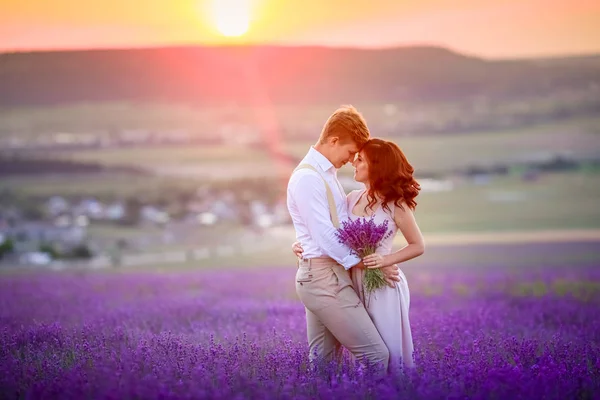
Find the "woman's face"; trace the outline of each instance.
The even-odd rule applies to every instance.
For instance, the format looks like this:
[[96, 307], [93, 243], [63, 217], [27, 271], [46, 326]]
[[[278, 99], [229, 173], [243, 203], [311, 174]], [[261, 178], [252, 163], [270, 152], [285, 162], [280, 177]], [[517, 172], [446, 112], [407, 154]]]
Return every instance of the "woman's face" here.
[[356, 155], [354, 160], [352, 164], [355, 169], [354, 175], [354, 179], [358, 182], [363, 183], [367, 183], [368, 181], [369, 173], [368, 168], [368, 164], [363, 152], [356, 153]]

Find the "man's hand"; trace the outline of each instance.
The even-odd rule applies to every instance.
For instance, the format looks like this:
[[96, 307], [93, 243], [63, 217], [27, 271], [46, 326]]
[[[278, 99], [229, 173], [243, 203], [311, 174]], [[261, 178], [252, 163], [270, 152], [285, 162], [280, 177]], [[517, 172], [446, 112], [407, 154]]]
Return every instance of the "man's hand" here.
[[393, 265], [380, 268], [384, 275], [386, 281], [390, 287], [394, 288], [396, 282], [400, 282], [401, 280], [398, 266], [395, 264]]
[[297, 257], [298, 258], [302, 258], [303, 250], [302, 246], [301, 246], [300, 242], [294, 242], [292, 246], [292, 250]]
[[357, 264], [352, 267], [353, 268], [362, 269], [366, 269], [366, 267], [363, 261], [362, 260]]

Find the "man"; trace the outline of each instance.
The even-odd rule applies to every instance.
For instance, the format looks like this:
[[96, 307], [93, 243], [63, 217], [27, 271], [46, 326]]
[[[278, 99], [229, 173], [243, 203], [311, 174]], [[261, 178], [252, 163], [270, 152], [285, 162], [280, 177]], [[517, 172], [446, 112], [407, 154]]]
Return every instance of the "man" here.
[[[353, 287], [349, 272], [349, 268], [365, 268], [360, 258], [352, 254], [349, 248], [338, 241], [335, 232], [340, 222], [348, 218], [346, 196], [337, 178], [337, 170], [354, 159], [355, 155], [368, 140], [370, 135], [365, 120], [353, 106], [344, 106], [335, 111], [325, 123], [318, 141], [309, 151], [289, 180], [287, 191], [287, 206], [296, 231], [296, 239], [303, 245], [303, 257], [299, 262], [296, 278], [296, 291], [306, 310], [307, 332], [311, 360], [317, 357], [326, 361], [339, 360], [342, 345], [357, 357], [382, 366], [387, 371], [389, 359], [389, 352]], [[397, 265], [382, 269], [388, 281], [399, 281]]]

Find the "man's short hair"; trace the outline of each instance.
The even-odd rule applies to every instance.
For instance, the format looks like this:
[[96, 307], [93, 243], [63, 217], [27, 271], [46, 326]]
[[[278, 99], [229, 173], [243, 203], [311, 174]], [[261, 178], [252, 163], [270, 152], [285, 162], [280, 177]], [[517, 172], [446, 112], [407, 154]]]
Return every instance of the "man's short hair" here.
[[319, 140], [320, 143], [324, 143], [329, 138], [333, 136], [339, 137], [342, 142], [354, 141], [360, 149], [370, 138], [370, 133], [365, 120], [361, 113], [357, 109], [351, 105], [344, 105], [333, 112], [326, 122], [322, 130]]

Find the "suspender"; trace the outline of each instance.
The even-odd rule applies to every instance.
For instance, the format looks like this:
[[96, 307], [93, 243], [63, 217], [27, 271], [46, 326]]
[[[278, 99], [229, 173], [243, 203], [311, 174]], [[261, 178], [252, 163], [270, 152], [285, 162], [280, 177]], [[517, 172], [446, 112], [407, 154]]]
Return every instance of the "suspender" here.
[[301, 169], [310, 169], [316, 172], [320, 176], [324, 183], [326, 188], [326, 192], [330, 210], [331, 219], [333, 224], [336, 229], [340, 226], [336, 207], [334, 199], [333, 194], [330, 187], [325, 179], [312, 165], [308, 164], [301, 164], [293, 171], [295, 172]]

